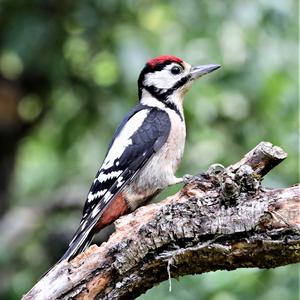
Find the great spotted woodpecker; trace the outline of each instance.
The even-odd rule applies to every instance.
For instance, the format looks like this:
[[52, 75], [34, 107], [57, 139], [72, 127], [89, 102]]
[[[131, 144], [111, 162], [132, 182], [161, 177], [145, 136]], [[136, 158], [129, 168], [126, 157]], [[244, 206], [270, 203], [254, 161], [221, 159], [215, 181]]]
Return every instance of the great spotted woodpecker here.
[[84, 207], [81, 222], [67, 250], [60, 260], [71, 259], [88, 247], [95, 233], [110, 224], [122, 215], [131, 212], [151, 199], [166, 187], [182, 182], [184, 178], [178, 178], [174, 175], [183, 155], [186, 135], [186, 130], [183, 109], [183, 98], [194, 80], [219, 68], [217, 64], [198, 66], [193, 66], [174, 56], [159, 56], [147, 62], [138, 79], [138, 88], [139, 104], [128, 113], [115, 132], [101, 167], [97, 173], [89, 192]]

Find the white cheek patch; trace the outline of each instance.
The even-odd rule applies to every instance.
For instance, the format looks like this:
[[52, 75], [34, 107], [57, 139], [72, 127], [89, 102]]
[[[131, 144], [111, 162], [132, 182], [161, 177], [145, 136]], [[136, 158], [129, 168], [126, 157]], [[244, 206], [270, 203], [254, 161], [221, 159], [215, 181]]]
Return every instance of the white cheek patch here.
[[147, 86], [153, 86], [159, 89], [168, 89], [174, 86], [175, 83], [181, 78], [181, 74], [176, 75], [172, 75], [168, 69], [165, 69], [151, 73], [148, 73], [145, 77], [144, 84]]
[[[153, 86], [158, 89], [162, 90], [162, 92], [166, 92], [167, 90], [171, 88], [182, 78], [188, 75], [188, 74], [190, 70], [191, 66], [186, 63], [182, 63], [184, 64], [184, 71], [179, 73], [180, 74], [172, 74], [170, 70], [174, 67], [178, 67], [180, 66], [176, 63], [171, 63], [173, 64], [166, 65], [164, 69], [146, 74], [145, 76], [144, 83], [147, 86]], [[182, 68], [181, 65], [180, 68]]]
[[124, 152], [127, 147], [132, 144], [131, 136], [132, 138], [132, 136], [138, 129], [142, 124], [147, 116], [149, 112], [149, 110], [144, 109], [135, 114], [126, 124], [116, 138], [109, 151], [107, 155], [101, 168], [106, 169], [111, 168], [114, 164], [114, 162], [120, 158]]

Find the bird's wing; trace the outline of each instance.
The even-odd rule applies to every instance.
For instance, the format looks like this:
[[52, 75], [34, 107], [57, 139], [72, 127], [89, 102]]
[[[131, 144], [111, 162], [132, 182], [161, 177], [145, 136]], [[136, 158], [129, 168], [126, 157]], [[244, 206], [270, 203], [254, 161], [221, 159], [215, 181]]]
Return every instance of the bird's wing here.
[[132, 180], [149, 160], [153, 154], [159, 150], [166, 141], [169, 135], [171, 123], [167, 113], [159, 109], [155, 108], [144, 107], [134, 112], [122, 122], [115, 135], [101, 167], [97, 173], [94, 181], [90, 189], [86, 203], [83, 212], [83, 216], [80, 225], [71, 242], [68, 250], [65, 254], [62, 259], [73, 257], [87, 246], [86, 241], [91, 239], [91, 232], [107, 206], [114, 198], [125, 186], [131, 180]]

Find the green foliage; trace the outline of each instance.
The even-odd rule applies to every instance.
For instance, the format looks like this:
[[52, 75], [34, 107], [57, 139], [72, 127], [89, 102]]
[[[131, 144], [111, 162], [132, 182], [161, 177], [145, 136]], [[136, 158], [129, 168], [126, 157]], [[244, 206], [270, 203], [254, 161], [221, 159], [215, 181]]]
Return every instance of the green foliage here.
[[212, 272], [204, 275], [190, 276], [185, 276], [177, 281], [172, 279], [171, 292], [169, 290], [169, 282], [164, 282], [157, 287], [150, 290], [144, 295], [140, 296], [138, 300], [164, 299], [169, 300], [193, 300], [197, 299], [218, 300], [239, 300], [237, 299], [250, 300], [254, 299], [261, 300], [278, 300], [285, 299], [296, 300], [297, 296], [295, 290], [297, 286], [297, 277], [298, 267], [296, 265], [288, 267], [281, 267], [275, 270], [241, 269], [237, 271], [222, 271]]
[[[11, 208], [26, 207], [29, 211], [34, 207], [43, 207], [50, 204], [52, 197], [66, 186], [79, 186], [82, 193], [82, 200], [104, 155], [112, 133], [128, 109], [137, 102], [136, 80], [143, 65], [149, 58], [163, 54], [174, 54], [193, 64], [221, 63], [221, 69], [195, 84], [186, 97], [185, 112], [188, 130], [186, 149], [182, 165], [178, 173], [196, 173], [217, 162], [227, 165], [236, 161], [259, 142], [265, 140], [281, 146], [289, 153], [289, 158], [265, 178], [264, 184], [273, 187], [283, 187], [297, 182], [297, 129], [297, 71], [297, 2], [292, 0], [278, 1], [269, 0], [249, 1], [207, 1], [135, 1], [99, 0], [77, 1], [1, 0], [0, 5], [0, 73], [3, 78], [21, 83], [23, 97], [18, 106], [19, 117], [26, 123], [35, 124], [19, 145], [11, 194]], [[242, 270], [227, 273], [221, 272], [194, 277], [188, 276], [173, 284], [173, 293], [167, 293], [168, 283], [164, 283], [138, 299], [262, 299], [296, 299], [297, 290], [297, 269], [291, 266], [270, 271]], [[15, 249], [8, 255], [5, 242], [0, 245], [1, 264], [8, 274], [0, 285], [4, 299], [18, 299], [46, 269], [55, 259], [45, 247], [48, 233], [56, 238], [60, 234], [70, 236], [78, 223], [79, 211], [77, 215], [65, 213], [52, 217], [33, 219], [35, 229], [17, 241]], [[64, 244], [55, 255], [62, 253]], [[71, 192], [67, 187], [62, 195]]]

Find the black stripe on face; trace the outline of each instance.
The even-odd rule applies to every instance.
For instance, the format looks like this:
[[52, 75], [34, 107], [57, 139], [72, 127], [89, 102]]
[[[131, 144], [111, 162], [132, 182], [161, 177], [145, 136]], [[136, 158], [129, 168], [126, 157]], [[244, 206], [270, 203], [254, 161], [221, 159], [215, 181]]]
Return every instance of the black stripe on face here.
[[183, 86], [189, 81], [191, 77], [190, 74], [189, 74], [184, 77], [183, 77], [172, 86], [174, 87], [172, 87], [165, 92], [163, 93], [165, 98], [169, 97], [169, 96], [174, 93], [173, 92], [177, 90]]
[[183, 117], [177, 106], [172, 102], [167, 102], [169, 101], [163, 103], [169, 108], [175, 111], [178, 116], [179, 116], [181, 121], [183, 121]]
[[170, 88], [166, 91], [165, 89], [159, 89], [153, 86], [144, 86], [145, 89], [155, 98], [166, 105], [168, 107], [174, 110], [180, 117], [182, 121], [183, 119], [183, 118], [175, 103], [168, 101], [168, 97], [170, 96], [177, 90], [186, 84], [190, 79], [190, 75], [187, 75], [178, 81]]

